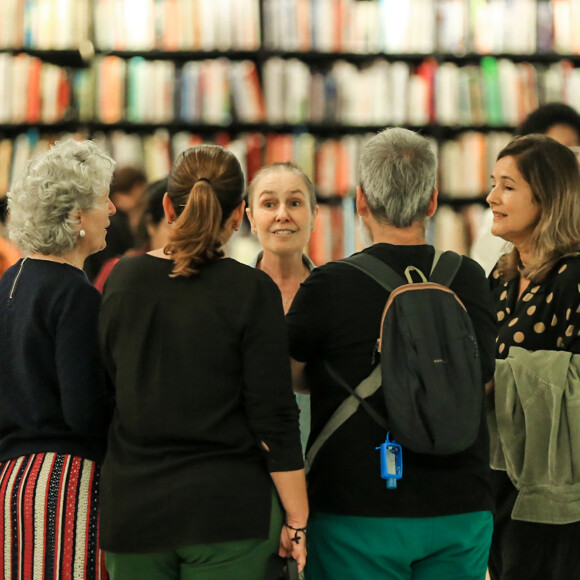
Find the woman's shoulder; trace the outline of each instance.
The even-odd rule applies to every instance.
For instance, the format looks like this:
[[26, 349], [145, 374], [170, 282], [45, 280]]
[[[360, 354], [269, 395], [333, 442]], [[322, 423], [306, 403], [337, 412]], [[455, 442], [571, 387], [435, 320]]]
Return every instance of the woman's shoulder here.
[[232, 258], [226, 258], [217, 261], [213, 264], [216, 271], [221, 273], [225, 276], [230, 277], [239, 283], [245, 282], [251, 285], [257, 285], [255, 284], [277, 287], [275, 283], [270, 276], [261, 270], [250, 265], [247, 265]]
[[556, 289], [569, 290], [576, 292], [580, 292], [580, 255], [573, 255], [561, 258], [554, 266], [546, 277], [545, 284]]
[[563, 257], [557, 262], [551, 272], [555, 275], [562, 275], [569, 276], [580, 272], [580, 254], [571, 255]]

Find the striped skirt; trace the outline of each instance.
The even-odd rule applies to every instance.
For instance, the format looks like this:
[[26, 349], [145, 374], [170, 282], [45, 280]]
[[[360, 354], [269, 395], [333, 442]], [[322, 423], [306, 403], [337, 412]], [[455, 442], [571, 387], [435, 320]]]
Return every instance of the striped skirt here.
[[103, 552], [98, 549], [98, 495], [100, 468], [91, 461], [68, 455], [52, 453], [41, 453], [21, 457], [0, 463], [0, 573], [5, 580], [52, 580], [79, 579], [102, 580], [107, 578]]

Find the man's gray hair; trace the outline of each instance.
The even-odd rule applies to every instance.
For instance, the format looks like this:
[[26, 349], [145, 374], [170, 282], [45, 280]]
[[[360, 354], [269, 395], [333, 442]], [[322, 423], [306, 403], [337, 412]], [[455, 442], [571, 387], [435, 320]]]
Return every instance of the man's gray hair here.
[[415, 220], [425, 220], [433, 191], [436, 185], [437, 171], [437, 160], [429, 141], [415, 132], [401, 128], [389, 128], [370, 139], [362, 149], [359, 165], [360, 183], [373, 216], [379, 221], [388, 223], [399, 228], [409, 227]]
[[56, 144], [45, 152], [32, 157], [27, 163], [21, 175], [16, 178], [8, 195], [10, 217], [8, 230], [10, 238], [26, 253], [63, 254], [72, 250], [78, 241], [78, 221], [73, 214], [80, 210], [85, 211], [94, 208], [99, 199], [109, 188], [115, 164], [112, 158], [98, 147], [93, 141], [75, 141], [71, 139]]

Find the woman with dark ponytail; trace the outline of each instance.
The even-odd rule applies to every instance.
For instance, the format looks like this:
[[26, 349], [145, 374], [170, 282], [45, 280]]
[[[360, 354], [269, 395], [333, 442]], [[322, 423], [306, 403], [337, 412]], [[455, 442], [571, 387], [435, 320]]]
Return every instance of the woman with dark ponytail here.
[[117, 406], [109, 438], [109, 449], [103, 468], [102, 483], [101, 542], [112, 579], [140, 579], [265, 580], [273, 553], [294, 556], [302, 570], [306, 559], [305, 532], [308, 511], [296, 406], [292, 392], [284, 316], [279, 289], [268, 275], [224, 256], [223, 247], [243, 220], [244, 176], [236, 157], [222, 147], [203, 145], [190, 148], [177, 158], [170, 174], [163, 207], [172, 231], [167, 247], [141, 256], [122, 259], [110, 275], [103, 298], [100, 331], [106, 365], [117, 389]]

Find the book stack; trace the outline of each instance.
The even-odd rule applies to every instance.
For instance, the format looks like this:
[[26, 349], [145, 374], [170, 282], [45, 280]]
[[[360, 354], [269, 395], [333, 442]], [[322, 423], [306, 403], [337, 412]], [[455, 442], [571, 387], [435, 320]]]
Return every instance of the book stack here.
[[381, 0], [377, 2], [358, 2], [354, 0], [320, 0], [314, 3], [307, 0], [264, 0], [264, 47], [271, 50], [298, 51], [369, 53], [414, 53], [427, 54], [435, 51], [435, 25], [436, 3], [431, 0], [410, 0], [406, 3], [395, 0]]
[[319, 203], [318, 208], [318, 213], [314, 230], [311, 235], [307, 252], [309, 256], [316, 265], [321, 265], [329, 261], [343, 258], [362, 248], [358, 236], [356, 224], [356, 213], [353, 200], [347, 198], [338, 203]]
[[90, 30], [91, 0], [0, 0], [0, 49], [68, 50], [75, 50], [90, 40]]
[[[147, 60], [141, 57], [133, 57], [127, 60], [114, 55], [96, 57], [91, 73], [79, 70], [74, 84], [75, 98], [81, 118], [90, 118], [91, 105], [88, 101], [95, 95], [94, 110], [94, 119], [104, 123], [113, 124], [123, 121], [138, 124], [171, 124], [177, 119], [187, 123], [227, 126], [234, 120], [244, 123], [256, 123], [265, 121], [266, 111], [255, 63], [251, 61], [232, 61], [222, 58], [188, 62], [178, 69], [173, 61], [159, 60]], [[89, 73], [94, 79], [86, 78]]]
[[354, 0], [320, 0], [316, 2], [305, 0], [264, 0], [264, 17], [265, 25], [264, 44], [265, 48], [293, 52], [300, 51], [402, 54], [426, 54], [441, 53], [462, 54], [468, 52], [518, 54], [534, 54], [539, 46], [544, 46], [552, 24], [552, 14], [555, 30], [555, 49], [572, 54], [574, 44], [579, 41], [573, 38], [571, 25], [578, 16], [578, 0], [553, 0], [555, 6], [539, 7], [546, 0], [515, 0], [507, 2], [492, 0], [382, 0], [376, 2], [358, 2]]
[[439, 156], [439, 189], [446, 199], [458, 199], [463, 198], [472, 199], [484, 196], [490, 187], [490, 176], [493, 170], [497, 154], [508, 143], [512, 136], [509, 132], [496, 132], [484, 133], [472, 131], [467, 131], [459, 135], [455, 140], [445, 141], [441, 146]]
[[0, 53], [0, 120], [0, 124], [23, 124], [54, 123], [71, 118], [74, 114], [71, 108], [71, 94], [72, 74], [70, 70], [47, 63], [43, 63], [40, 59], [24, 54], [12, 55], [8, 53]]
[[259, 0], [166, 0], [162, 2], [155, 0], [96, 0], [94, 13], [96, 36], [96, 45], [100, 50], [117, 51], [146, 51], [154, 49], [170, 51], [214, 51], [255, 50], [260, 47], [260, 15]]

